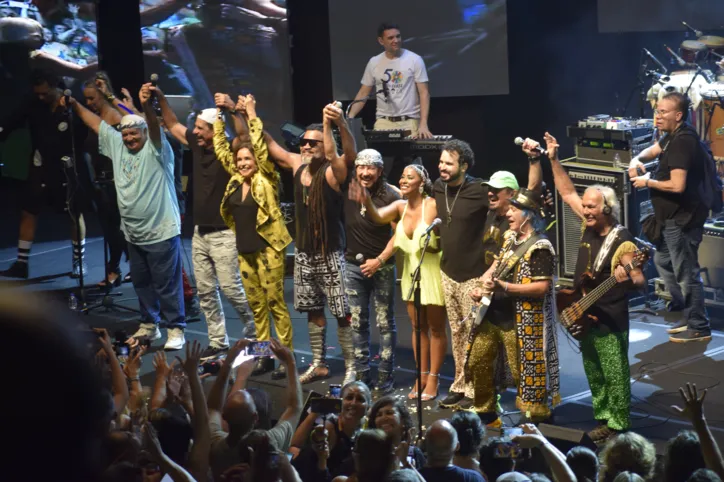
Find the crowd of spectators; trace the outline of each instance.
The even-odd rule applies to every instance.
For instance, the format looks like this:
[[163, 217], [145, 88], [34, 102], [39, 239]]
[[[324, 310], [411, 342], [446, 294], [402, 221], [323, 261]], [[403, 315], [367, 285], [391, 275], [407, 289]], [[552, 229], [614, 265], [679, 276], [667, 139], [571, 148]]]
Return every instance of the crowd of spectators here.
[[[187, 345], [185, 355], [169, 361], [161, 350], [153, 355], [154, 383], [144, 388], [139, 377], [145, 349], [139, 348], [120, 360], [106, 330], [84, 330], [76, 318], [65, 319], [62, 310], [49, 309], [46, 301], [0, 293], [0, 349], [6, 369], [3, 408], [4, 447], [0, 453], [2, 481], [179, 482], [199, 481], [252, 482], [384, 482], [388, 481], [443, 482], [516, 481], [595, 482], [687, 482], [722, 481], [724, 461], [703, 414], [706, 393], [689, 384], [680, 389], [682, 405], [671, 409], [693, 425], [669, 440], [664, 456], [657, 460], [654, 444], [634, 431], [613, 436], [596, 452], [578, 445], [564, 454], [532, 424], [521, 425], [522, 434], [509, 437], [486, 436], [486, 428], [473, 412], [456, 412], [451, 418], [434, 421], [420, 437], [404, 401], [388, 395], [375, 401], [364, 383], [352, 382], [342, 388], [340, 413], [324, 415], [305, 410], [294, 354], [274, 339], [271, 344], [272, 353], [286, 368], [284, 409], [276, 421], [271, 419], [271, 401], [265, 391], [246, 387], [255, 363], [252, 358], [235, 367], [225, 362], [211, 380], [203, 380], [198, 368], [203, 347], [197, 341]], [[240, 340], [231, 347], [225, 360], [235, 360], [250, 341]], [[511, 447], [511, 441], [520, 449], [515, 457], [501, 448]]]

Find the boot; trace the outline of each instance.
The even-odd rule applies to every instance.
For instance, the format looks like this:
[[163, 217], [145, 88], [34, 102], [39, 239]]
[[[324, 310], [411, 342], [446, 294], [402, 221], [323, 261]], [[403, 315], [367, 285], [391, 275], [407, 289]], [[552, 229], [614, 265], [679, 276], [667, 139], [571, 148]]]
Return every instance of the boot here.
[[247, 339], [254, 340], [257, 338], [256, 328], [253, 313], [250, 307], [246, 304], [246, 308], [241, 314], [240, 312], [240, 317], [243, 324], [243, 337]]
[[310, 366], [299, 378], [300, 384], [306, 384], [311, 382], [329, 377], [329, 369], [326, 363], [326, 326], [320, 327], [311, 322], [308, 322], [308, 328], [310, 340], [310, 345], [312, 352], [312, 362]]
[[347, 326], [345, 327], [338, 327], [338, 339], [344, 359], [345, 367], [345, 374], [343, 382], [343, 386], [356, 380], [356, 374], [353, 339], [353, 332], [351, 326]]

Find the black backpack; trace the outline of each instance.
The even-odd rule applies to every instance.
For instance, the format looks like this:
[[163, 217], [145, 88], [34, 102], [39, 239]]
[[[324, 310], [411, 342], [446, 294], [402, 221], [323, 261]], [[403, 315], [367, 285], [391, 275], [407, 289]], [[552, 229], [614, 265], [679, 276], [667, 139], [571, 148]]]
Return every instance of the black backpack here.
[[716, 164], [710, 147], [705, 142], [700, 140], [700, 155], [704, 164], [704, 176], [702, 188], [702, 200], [706, 207], [715, 215], [720, 213], [724, 207], [724, 203], [722, 199], [722, 192], [724, 186], [718, 174]]

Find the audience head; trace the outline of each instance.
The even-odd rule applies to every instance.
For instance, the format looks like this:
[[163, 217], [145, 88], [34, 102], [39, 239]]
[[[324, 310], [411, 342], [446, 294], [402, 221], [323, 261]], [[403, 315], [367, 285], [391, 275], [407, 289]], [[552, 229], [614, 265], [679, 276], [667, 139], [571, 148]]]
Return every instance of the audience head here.
[[239, 446], [240, 454], [240, 462], [251, 464], [252, 470], [245, 473], [244, 482], [276, 482], [280, 479], [281, 465], [280, 457], [286, 456], [277, 450], [273, 444], [267, 432], [263, 430], [253, 430], [244, 436]]
[[[500, 475], [496, 478], [496, 482], [532, 482], [530, 477], [522, 473], [510, 471], [511, 472], [506, 472]], [[507, 459], [512, 460], [513, 459]]]
[[377, 429], [369, 429], [361, 432], [356, 440], [353, 452], [357, 477], [360, 482], [378, 482], [382, 480], [394, 469], [395, 453], [395, 446], [392, 439], [384, 431]]
[[594, 482], [598, 479], [599, 463], [598, 458], [595, 452], [586, 447], [580, 446], [576, 446], [569, 450], [566, 456], [566, 462], [576, 476], [579, 482]]
[[501, 458], [495, 457], [495, 451], [497, 447], [504, 440], [499, 437], [490, 437], [484, 441], [479, 453], [479, 459], [480, 465], [486, 476], [487, 480], [493, 481], [498, 479], [501, 475], [512, 471], [514, 467], [514, 459], [508, 458]]
[[427, 464], [431, 467], [445, 467], [451, 463], [455, 453], [459, 449], [459, 444], [457, 434], [454, 428], [449, 421], [442, 419], [434, 422], [427, 430], [425, 437], [427, 453]]
[[108, 433], [105, 439], [104, 447], [106, 466], [118, 464], [122, 462], [126, 462], [137, 465], [139, 461], [141, 450], [141, 445], [137, 438], [127, 431], [115, 430]]
[[354, 381], [345, 385], [341, 390], [342, 406], [342, 411], [339, 417], [344, 421], [353, 424], [358, 424], [368, 411], [371, 401], [371, 394], [367, 385], [360, 381]]
[[156, 409], [151, 411], [148, 418], [157, 432], [159, 441], [164, 452], [170, 458], [178, 464], [183, 465], [186, 461], [187, 454], [193, 437], [193, 430], [185, 411], [180, 405], [172, 404], [162, 408]]
[[230, 394], [226, 401], [223, 411], [222, 416], [229, 426], [230, 434], [234, 434], [234, 436], [240, 437], [252, 430], [256, 425], [258, 418], [258, 413], [253, 398], [247, 391], [242, 389]]
[[385, 396], [376, 401], [370, 410], [369, 417], [368, 427], [380, 429], [389, 435], [396, 444], [405, 439], [410, 430], [413, 426], [413, 421], [411, 415], [404, 402], [392, 396]]
[[254, 428], [261, 430], [268, 430], [272, 428], [271, 418], [272, 402], [270, 397], [267, 391], [257, 388], [246, 388], [246, 390], [253, 400], [257, 414], [257, 421]]
[[687, 482], [722, 482], [722, 480], [716, 473], [711, 470], [707, 469], [697, 469], [687, 480]]
[[469, 411], [459, 411], [454, 413], [450, 421], [457, 433], [459, 443], [459, 447], [457, 454], [463, 456], [477, 456], [479, 452], [485, 433], [485, 428], [477, 414]]
[[626, 471], [620, 473], [614, 478], [613, 482], [646, 482], [646, 479], [635, 473]]
[[628, 432], [616, 436], [607, 442], [600, 455], [601, 471], [600, 478], [601, 482], [612, 482], [619, 473], [627, 471], [635, 473], [649, 479], [654, 470], [656, 461], [656, 452], [653, 444], [640, 435], [633, 432]]
[[[0, 325], [3, 335], [0, 339], [0, 359], [7, 368], [4, 377], [5, 386], [11, 389], [0, 400], [0, 413], [11, 414], [3, 422], [4, 433], [12, 435], [12, 442], [4, 445], [3, 458], [12, 462], [15, 467], [27, 469], [24, 480], [43, 480], [72, 481], [97, 479], [100, 473], [102, 460], [102, 443], [109, 429], [114, 409], [90, 359], [90, 349], [97, 337], [86, 329], [79, 331], [80, 318], [72, 317], [67, 310], [53, 301], [39, 296], [18, 293], [14, 290], [0, 290]], [[32, 374], [53, 373], [40, 380]]]
[[665, 482], [685, 482], [691, 474], [700, 468], [706, 467], [701, 450], [699, 439], [695, 432], [686, 430], [688, 431], [681, 431], [673, 438], [668, 442], [664, 459], [664, 478]]
[[550, 478], [543, 474], [539, 473], [532, 473], [528, 475], [528, 476], [531, 482], [551, 482]]
[[399, 469], [401, 470], [396, 470], [387, 476], [384, 482], [419, 482], [420, 478], [415, 471], [408, 469]]

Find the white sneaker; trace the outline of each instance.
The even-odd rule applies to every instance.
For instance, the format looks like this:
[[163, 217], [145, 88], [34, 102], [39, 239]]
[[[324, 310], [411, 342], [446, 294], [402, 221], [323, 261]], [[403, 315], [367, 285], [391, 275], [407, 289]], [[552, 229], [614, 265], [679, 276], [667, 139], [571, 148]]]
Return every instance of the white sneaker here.
[[138, 339], [141, 338], [145, 338], [150, 341], [154, 341], [160, 339], [162, 335], [157, 325], [153, 323], [141, 323], [138, 330], [130, 337]]
[[164, 350], [180, 350], [184, 346], [185, 342], [184, 331], [179, 328], [171, 328], [167, 329], [168, 337], [166, 344], [164, 346]]

